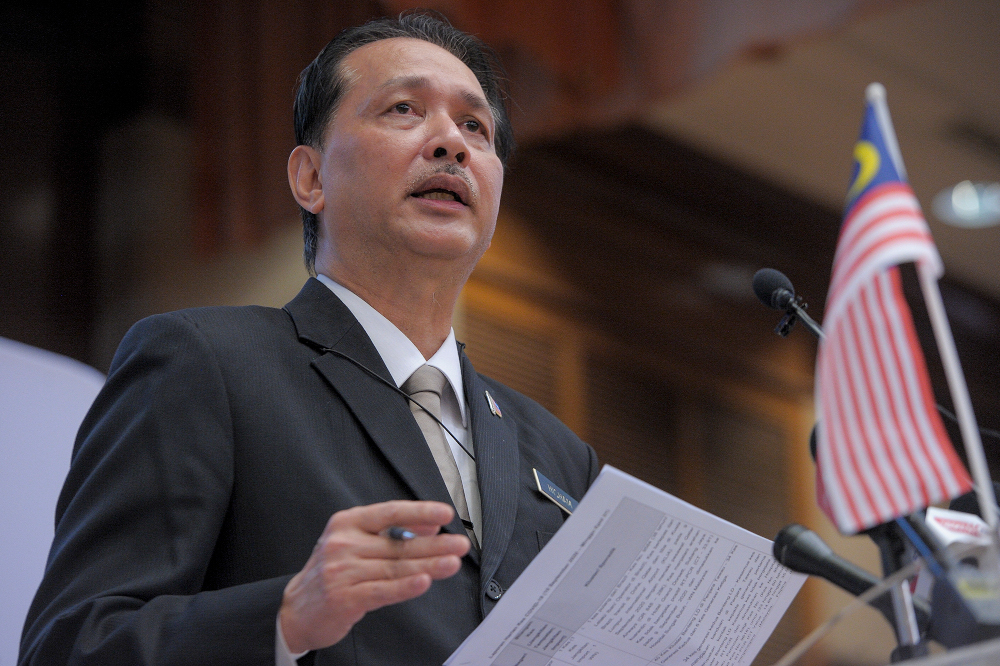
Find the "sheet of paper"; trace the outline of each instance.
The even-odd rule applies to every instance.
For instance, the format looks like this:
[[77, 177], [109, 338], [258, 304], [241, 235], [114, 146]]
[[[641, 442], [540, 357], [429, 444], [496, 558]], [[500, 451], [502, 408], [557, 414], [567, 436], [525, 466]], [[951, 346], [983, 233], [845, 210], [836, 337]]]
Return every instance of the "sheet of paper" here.
[[479, 627], [446, 662], [446, 666], [533, 666], [572, 664], [620, 666], [659, 664], [694, 666], [749, 666], [806, 579], [782, 567], [771, 556], [771, 542], [691, 505], [607, 465], [569, 519], [511, 587]]

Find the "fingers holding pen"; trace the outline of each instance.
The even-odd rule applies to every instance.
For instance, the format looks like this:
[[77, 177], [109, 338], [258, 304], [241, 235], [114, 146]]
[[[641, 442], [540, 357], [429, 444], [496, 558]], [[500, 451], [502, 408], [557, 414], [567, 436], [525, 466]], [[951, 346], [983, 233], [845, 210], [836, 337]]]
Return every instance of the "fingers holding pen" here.
[[449, 524], [454, 516], [454, 510], [448, 504], [432, 501], [395, 500], [377, 504], [356, 507], [335, 513], [328, 523], [326, 531], [342, 527], [351, 526], [372, 534], [379, 534], [391, 527], [403, 527], [419, 536], [429, 536], [437, 534], [441, 527]]
[[[461, 557], [470, 549], [470, 541], [463, 535], [439, 533], [442, 526], [451, 523], [454, 511], [449, 505], [437, 502], [396, 501], [353, 508], [338, 512], [331, 517], [304, 567], [286, 586], [280, 617], [283, 634], [290, 649], [295, 652], [327, 646], [341, 639], [364, 614], [379, 607], [408, 600], [426, 592], [433, 581], [454, 575], [461, 568]], [[389, 529], [394, 527], [413, 534], [412, 538], [398, 539], [389, 538]]]
[[349, 586], [374, 581], [393, 581], [416, 576], [425, 576], [428, 582], [448, 577], [457, 572], [461, 565], [460, 557], [453, 554], [419, 557], [353, 558], [326, 558], [321, 565], [319, 572], [327, 589], [343, 589]]
[[327, 559], [336, 559], [347, 555], [360, 558], [419, 559], [446, 556], [463, 557], [470, 548], [469, 539], [463, 535], [440, 533], [440, 528], [451, 521], [453, 511], [450, 506], [435, 502], [388, 502], [383, 505], [373, 505], [346, 510], [334, 514], [317, 542], [316, 550], [322, 550]]

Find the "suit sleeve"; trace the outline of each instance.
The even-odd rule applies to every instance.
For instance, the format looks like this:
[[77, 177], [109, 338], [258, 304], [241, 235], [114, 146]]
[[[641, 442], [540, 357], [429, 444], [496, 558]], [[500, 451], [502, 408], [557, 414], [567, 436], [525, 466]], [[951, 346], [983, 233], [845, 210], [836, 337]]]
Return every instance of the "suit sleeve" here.
[[55, 536], [44, 577], [26, 621], [19, 663], [23, 665], [94, 664], [274, 664], [275, 622], [287, 576], [216, 589], [204, 589], [216, 542], [225, 522], [234, 478], [233, 433], [225, 377], [208, 341], [188, 318], [176, 314], [153, 317], [137, 324], [121, 343], [105, 386], [84, 421], [75, 446], [71, 468], [57, 506]]

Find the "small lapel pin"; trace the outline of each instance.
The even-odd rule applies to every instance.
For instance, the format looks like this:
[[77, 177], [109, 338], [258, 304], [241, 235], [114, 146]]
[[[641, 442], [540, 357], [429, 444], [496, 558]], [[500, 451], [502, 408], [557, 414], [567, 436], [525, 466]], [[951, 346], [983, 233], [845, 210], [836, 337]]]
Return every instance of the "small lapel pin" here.
[[485, 392], [485, 396], [488, 402], [489, 407], [492, 414], [498, 417], [502, 418], [502, 413], [500, 409], [488, 391], [487, 389]]

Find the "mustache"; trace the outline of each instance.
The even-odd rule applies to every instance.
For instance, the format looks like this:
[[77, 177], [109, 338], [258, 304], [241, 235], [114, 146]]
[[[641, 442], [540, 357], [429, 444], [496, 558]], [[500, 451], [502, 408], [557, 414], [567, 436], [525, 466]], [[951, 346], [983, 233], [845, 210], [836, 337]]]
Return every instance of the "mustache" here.
[[478, 189], [473, 182], [467, 171], [455, 163], [448, 163], [435, 166], [420, 174], [414, 178], [408, 189], [412, 191], [422, 183], [435, 176], [443, 174], [451, 176], [457, 177], [464, 181], [468, 188], [470, 201], [466, 202], [468, 204], [478, 199]]
[[431, 173], [431, 175], [443, 174], [460, 177], [470, 188], [470, 190], [473, 189], [473, 184], [466, 170], [460, 167], [455, 163], [449, 162], [434, 169]]

